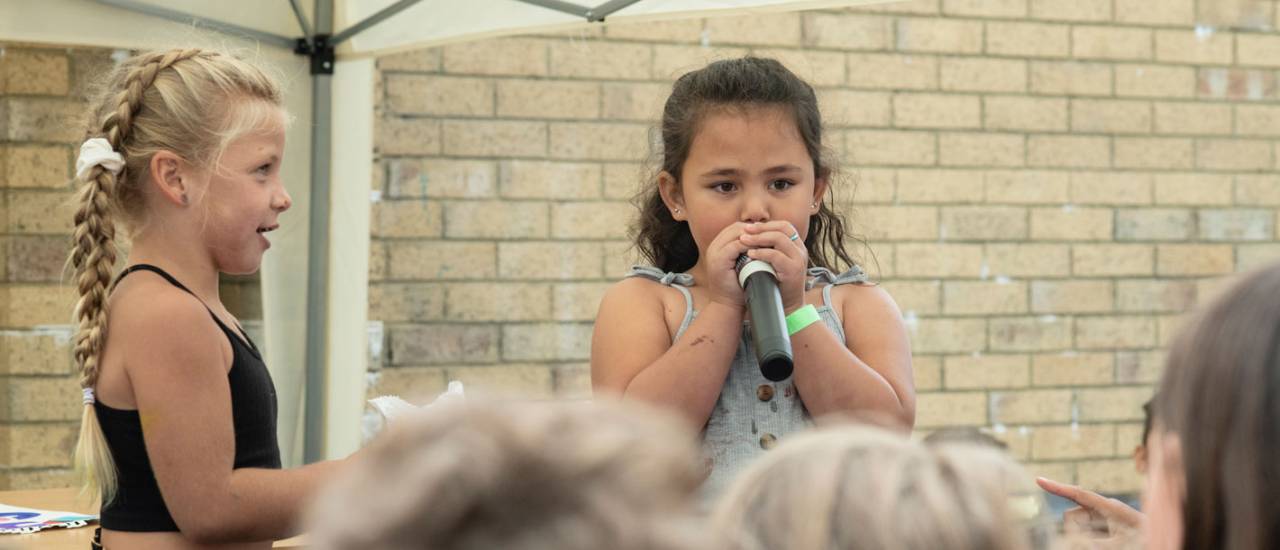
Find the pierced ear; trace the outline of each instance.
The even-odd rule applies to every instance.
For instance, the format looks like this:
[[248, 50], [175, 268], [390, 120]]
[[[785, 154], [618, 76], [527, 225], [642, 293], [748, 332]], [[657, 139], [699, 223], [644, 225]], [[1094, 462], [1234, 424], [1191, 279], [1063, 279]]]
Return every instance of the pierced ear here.
[[811, 202], [811, 213], [816, 214], [820, 209], [824, 197], [829, 187], [829, 173], [825, 173], [815, 177], [813, 198]]
[[663, 171], [658, 176], [658, 181], [661, 198], [673, 217], [677, 221], [687, 221], [687, 212], [685, 208], [681, 187], [674, 177], [670, 173]]
[[190, 181], [188, 168], [184, 161], [177, 155], [169, 151], [159, 151], [153, 155], [149, 163], [150, 181], [165, 199], [175, 204], [185, 206], [189, 204]]

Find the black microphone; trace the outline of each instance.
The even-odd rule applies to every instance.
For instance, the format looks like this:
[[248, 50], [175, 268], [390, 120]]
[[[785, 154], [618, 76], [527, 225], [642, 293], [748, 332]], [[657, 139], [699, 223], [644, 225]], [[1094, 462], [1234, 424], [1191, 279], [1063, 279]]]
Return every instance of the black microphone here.
[[793, 371], [793, 354], [776, 274], [770, 263], [759, 260], [753, 260], [744, 254], [739, 257], [736, 266], [739, 282], [744, 290], [751, 318], [750, 324], [752, 340], [761, 373], [766, 379], [776, 382], [790, 377]]

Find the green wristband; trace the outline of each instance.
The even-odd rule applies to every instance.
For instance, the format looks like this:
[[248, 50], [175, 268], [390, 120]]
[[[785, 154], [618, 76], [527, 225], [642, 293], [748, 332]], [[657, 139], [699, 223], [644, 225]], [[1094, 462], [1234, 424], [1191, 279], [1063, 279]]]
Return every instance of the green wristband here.
[[814, 323], [820, 321], [821, 318], [816, 309], [813, 305], [808, 304], [794, 311], [785, 317], [789, 336], [793, 335]]

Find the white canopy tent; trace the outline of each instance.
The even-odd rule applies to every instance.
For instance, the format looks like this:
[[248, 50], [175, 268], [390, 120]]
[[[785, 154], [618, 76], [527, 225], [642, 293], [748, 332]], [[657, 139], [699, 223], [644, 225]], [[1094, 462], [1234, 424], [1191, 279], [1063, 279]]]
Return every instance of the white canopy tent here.
[[255, 49], [259, 62], [273, 67], [294, 84], [285, 101], [295, 120], [289, 131], [285, 174], [296, 205], [284, 225], [307, 228], [281, 231], [262, 267], [266, 358], [276, 382], [281, 406], [280, 433], [286, 463], [295, 464], [344, 455], [358, 448], [368, 354], [367, 311], [370, 188], [373, 159], [373, 57], [387, 53], [504, 35], [573, 30], [607, 22], [629, 22], [826, 8], [886, 2], [890, 0], [601, 0], [599, 4], [582, 0], [313, 0], [306, 5], [298, 0], [0, 0], [0, 42], [144, 49], [202, 45]]

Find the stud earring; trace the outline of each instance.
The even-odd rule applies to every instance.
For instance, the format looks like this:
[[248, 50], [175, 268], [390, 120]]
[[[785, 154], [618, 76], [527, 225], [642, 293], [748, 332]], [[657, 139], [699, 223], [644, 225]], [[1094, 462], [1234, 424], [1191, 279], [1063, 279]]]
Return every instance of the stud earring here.
[[680, 208], [677, 208], [673, 210], [675, 214], [679, 214], [681, 213], [681, 209]]
[[188, 196], [185, 193], [181, 195], [181, 201], [184, 206], [185, 206], [189, 204]]

